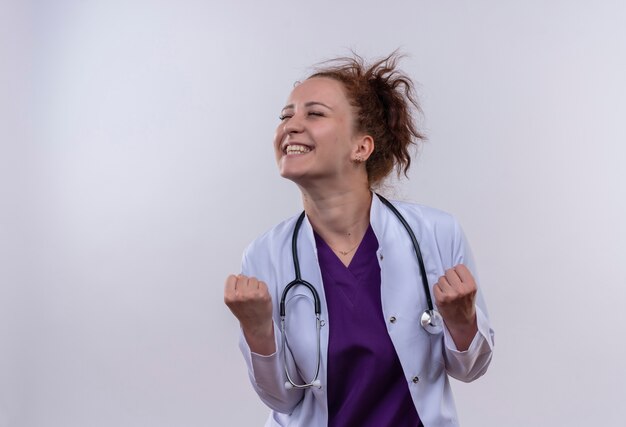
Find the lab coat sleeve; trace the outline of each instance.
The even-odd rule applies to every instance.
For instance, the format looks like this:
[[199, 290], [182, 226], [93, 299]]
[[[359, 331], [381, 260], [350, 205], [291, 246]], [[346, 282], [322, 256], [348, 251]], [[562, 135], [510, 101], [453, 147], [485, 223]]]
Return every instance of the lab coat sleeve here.
[[[249, 378], [254, 389], [262, 401], [272, 410], [282, 413], [290, 414], [303, 398], [304, 391], [299, 389], [285, 389], [286, 376], [284, 370], [282, 347], [282, 339], [280, 333], [280, 328], [274, 317], [274, 331], [276, 351], [270, 355], [264, 356], [251, 351], [242, 331], [240, 330], [239, 346], [247, 365]], [[252, 276], [264, 282], [268, 279], [263, 277], [263, 271], [256, 268], [251, 261], [247, 250], [242, 259], [242, 274]], [[275, 313], [277, 309], [277, 296], [268, 282], [271, 297]], [[297, 372], [292, 357], [286, 357], [291, 372]]]
[[454, 220], [454, 230], [451, 262], [450, 267], [463, 263], [472, 273], [477, 283], [478, 289], [476, 299], [476, 313], [478, 330], [469, 347], [466, 351], [459, 351], [456, 346], [448, 330], [444, 326], [444, 356], [446, 368], [449, 375], [463, 382], [470, 382], [480, 377], [486, 372], [491, 360], [494, 344], [494, 332], [490, 324], [486, 307], [480, 287], [476, 269], [471, 251], [463, 232], [458, 223]]

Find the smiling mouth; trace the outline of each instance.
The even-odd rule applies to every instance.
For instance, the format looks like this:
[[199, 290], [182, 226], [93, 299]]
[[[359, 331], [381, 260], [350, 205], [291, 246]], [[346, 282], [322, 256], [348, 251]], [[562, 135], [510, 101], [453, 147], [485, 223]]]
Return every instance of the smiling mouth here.
[[287, 145], [284, 151], [286, 155], [294, 154], [305, 154], [311, 151], [311, 148], [307, 146], [304, 145], [300, 145], [295, 144], [291, 145]]

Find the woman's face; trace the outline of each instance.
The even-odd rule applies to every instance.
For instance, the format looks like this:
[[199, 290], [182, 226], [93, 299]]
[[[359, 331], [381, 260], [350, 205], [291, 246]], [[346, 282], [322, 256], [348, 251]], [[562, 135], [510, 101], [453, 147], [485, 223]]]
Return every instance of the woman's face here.
[[302, 185], [315, 180], [346, 178], [346, 174], [354, 172], [355, 143], [354, 126], [354, 111], [347, 98], [342, 84], [334, 79], [317, 77], [306, 80], [294, 88], [289, 97], [286, 105], [281, 112], [281, 120], [276, 130], [274, 145], [277, 163], [281, 176]]

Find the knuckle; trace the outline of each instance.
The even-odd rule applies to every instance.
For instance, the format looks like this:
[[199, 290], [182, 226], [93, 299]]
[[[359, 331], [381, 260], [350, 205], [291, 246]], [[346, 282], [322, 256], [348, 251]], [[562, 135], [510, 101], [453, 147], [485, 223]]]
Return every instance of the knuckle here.
[[449, 303], [450, 301], [451, 300], [449, 295], [448, 294], [444, 294], [439, 298], [439, 302], [443, 305], [445, 305]]
[[463, 295], [466, 296], [471, 296], [475, 294], [476, 294], [477, 290], [475, 286], [467, 285], [469, 286], [466, 286], [461, 290]]

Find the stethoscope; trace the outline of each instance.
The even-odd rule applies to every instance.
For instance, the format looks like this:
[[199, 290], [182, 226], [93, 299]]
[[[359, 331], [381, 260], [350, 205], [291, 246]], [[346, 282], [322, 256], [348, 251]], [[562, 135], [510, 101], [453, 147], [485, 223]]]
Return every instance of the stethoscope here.
[[[321, 344], [320, 331], [323, 324], [320, 318], [321, 310], [320, 298], [315, 288], [308, 282], [302, 279], [300, 269], [297, 250], [297, 237], [302, 223], [305, 217], [304, 211], [296, 221], [292, 237], [292, 251], [295, 274], [295, 279], [285, 286], [281, 298], [279, 307], [281, 326], [283, 361], [287, 380], [284, 385], [286, 389], [296, 388], [301, 389], [312, 387], [321, 388], [321, 383], [318, 377], [321, 363]], [[291, 377], [287, 365], [286, 350], [288, 346], [285, 328], [285, 300], [290, 289], [298, 285], [302, 285], [308, 288], [314, 298], [314, 310], [316, 318], [317, 348], [317, 356], [315, 376], [311, 381], [304, 384], [296, 384]], [[440, 334], [443, 330], [443, 320], [439, 312], [434, 309], [423, 260], [418, 242], [411, 228], [404, 218], [391, 202], [380, 195], [376, 194], [381, 201], [391, 210], [405, 228], [411, 239], [419, 267], [424, 291], [426, 298], [427, 308], [423, 313], [420, 320], [421, 325], [428, 334]]]

